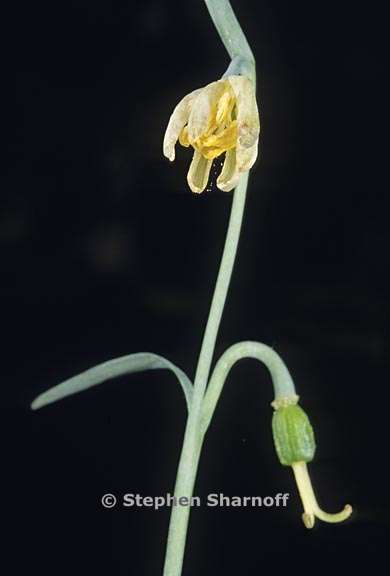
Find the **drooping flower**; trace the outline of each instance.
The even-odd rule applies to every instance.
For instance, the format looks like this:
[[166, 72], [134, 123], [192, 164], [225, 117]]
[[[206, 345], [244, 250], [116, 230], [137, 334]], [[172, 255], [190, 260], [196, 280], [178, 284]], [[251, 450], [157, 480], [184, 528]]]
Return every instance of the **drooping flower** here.
[[336, 523], [346, 520], [352, 514], [352, 507], [348, 504], [339, 513], [327, 513], [320, 508], [315, 496], [306, 464], [314, 458], [316, 448], [314, 434], [308, 416], [298, 404], [298, 396], [276, 399], [272, 404], [275, 410], [273, 415], [272, 426], [275, 448], [279, 459], [282, 465], [292, 467], [304, 510], [302, 517], [305, 526], [310, 529], [314, 527], [316, 517], [325, 522]]
[[164, 155], [172, 162], [175, 158], [175, 146], [178, 139], [182, 146], [195, 148], [187, 178], [189, 186], [193, 192], [200, 193], [206, 188], [213, 160], [225, 153], [225, 157], [222, 170], [217, 180], [217, 187], [224, 191], [231, 191], [237, 184], [241, 173], [249, 170], [257, 159], [260, 124], [253, 82], [246, 76], [231, 75], [192, 92], [183, 98], [176, 107], [171, 116], [165, 134], [163, 147]]

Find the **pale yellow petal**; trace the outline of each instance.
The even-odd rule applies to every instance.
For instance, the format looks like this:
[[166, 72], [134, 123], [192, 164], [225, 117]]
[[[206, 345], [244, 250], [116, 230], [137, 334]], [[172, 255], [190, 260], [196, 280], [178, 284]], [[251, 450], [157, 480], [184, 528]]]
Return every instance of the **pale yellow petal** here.
[[253, 164], [257, 156], [257, 148], [260, 130], [260, 125], [259, 116], [254, 86], [253, 82], [248, 78], [244, 76], [229, 76], [228, 79], [236, 97], [237, 123], [238, 130], [237, 145], [237, 163], [240, 171], [248, 170]]
[[183, 127], [187, 124], [193, 102], [196, 97], [201, 90], [202, 89], [197, 89], [186, 96], [181, 100], [174, 110], [171, 116], [165, 133], [163, 145], [163, 154], [172, 162], [175, 158], [175, 146]]
[[218, 102], [226, 90], [226, 80], [219, 80], [208, 85], [201, 90], [196, 97], [193, 104], [188, 121], [188, 131], [189, 139], [191, 143], [195, 141], [200, 137], [217, 127], [216, 118]]
[[260, 125], [259, 116], [254, 86], [253, 82], [247, 76], [229, 76], [228, 79], [236, 98], [237, 119], [238, 127], [238, 137], [242, 146], [251, 147], [259, 137], [260, 129]]
[[237, 166], [236, 157], [236, 153], [235, 149], [231, 149], [226, 152], [226, 154], [222, 170], [217, 180], [217, 186], [220, 190], [228, 192], [235, 188], [238, 182], [240, 175]]
[[188, 174], [187, 179], [190, 189], [195, 193], [199, 193], [203, 192], [207, 185], [210, 171], [212, 163], [212, 160], [208, 160], [202, 156], [202, 154], [195, 149], [191, 163]]
[[254, 164], [257, 158], [258, 154], [258, 141], [256, 141], [251, 148], [245, 148], [237, 146], [236, 150], [237, 164], [237, 168], [239, 172], [244, 172], [249, 170]]

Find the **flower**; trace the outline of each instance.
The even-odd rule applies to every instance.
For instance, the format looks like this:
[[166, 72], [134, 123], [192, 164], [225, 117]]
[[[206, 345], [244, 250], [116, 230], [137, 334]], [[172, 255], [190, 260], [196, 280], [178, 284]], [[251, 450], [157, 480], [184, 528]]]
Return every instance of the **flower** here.
[[300, 496], [302, 501], [304, 511], [302, 518], [306, 528], [313, 528], [316, 517], [325, 522], [334, 523], [346, 520], [352, 513], [351, 505], [346, 505], [343, 510], [337, 513], [326, 513], [318, 505], [313, 489], [307, 467], [307, 462], [313, 460], [316, 448], [313, 430], [307, 415], [298, 404], [299, 397], [295, 395], [288, 397], [279, 397], [271, 403], [275, 410], [272, 421], [272, 426], [275, 448], [281, 464], [292, 467]]
[[214, 159], [226, 153], [222, 169], [217, 181], [218, 188], [224, 191], [231, 191], [237, 184], [241, 173], [249, 170], [253, 165], [257, 157], [260, 126], [254, 83], [246, 76], [230, 75], [192, 92], [181, 100], [172, 113], [165, 134], [163, 147], [164, 155], [172, 162], [175, 158], [175, 146], [178, 139], [182, 146], [195, 148], [187, 178], [190, 189], [196, 193], [200, 193], [206, 188], [212, 163]]

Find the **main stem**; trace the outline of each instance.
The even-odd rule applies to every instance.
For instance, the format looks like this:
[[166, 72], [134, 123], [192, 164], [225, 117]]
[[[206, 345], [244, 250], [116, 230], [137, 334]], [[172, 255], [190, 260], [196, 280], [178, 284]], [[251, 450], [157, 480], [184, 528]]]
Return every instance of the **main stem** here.
[[[175, 494], [176, 498], [185, 497], [190, 501], [193, 494], [199, 459], [204, 437], [200, 423], [201, 417], [202, 402], [208, 379], [219, 327], [226, 299], [238, 246], [244, 210], [248, 178], [248, 173], [244, 173], [241, 178], [234, 194], [229, 224], [217, 280], [201, 348], [194, 384], [194, 390], [190, 413], [188, 417], [175, 488]], [[190, 510], [190, 506], [179, 506], [172, 507], [164, 569], [164, 576], [181, 576]]]
[[[186, 427], [182, 450], [176, 479], [175, 494], [176, 498], [185, 497], [191, 502], [204, 435], [201, 423], [203, 398], [207, 385], [217, 337], [230, 282], [239, 240], [244, 210], [248, 179], [248, 172], [241, 176], [234, 193], [230, 219], [223, 253], [198, 361], [194, 383], [193, 397]], [[205, 0], [210, 15], [231, 58], [240, 58], [249, 64], [252, 79], [255, 83], [254, 57], [228, 0]], [[190, 511], [191, 507], [178, 505], [172, 508], [163, 576], [181, 576], [184, 556]]]
[[202, 400], [209, 374], [219, 328], [230, 282], [238, 245], [242, 223], [245, 203], [248, 179], [248, 172], [242, 175], [238, 185], [235, 190], [233, 200], [229, 224], [226, 237], [224, 249], [208, 318], [198, 361], [194, 383], [194, 393], [192, 411], [196, 405], [197, 399]]

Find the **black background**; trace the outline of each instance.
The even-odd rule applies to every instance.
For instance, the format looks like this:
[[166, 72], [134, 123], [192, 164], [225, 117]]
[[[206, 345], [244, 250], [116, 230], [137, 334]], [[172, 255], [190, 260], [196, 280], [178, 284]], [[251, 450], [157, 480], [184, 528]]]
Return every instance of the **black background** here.
[[[152, 351], [166, 356], [193, 376], [231, 204], [231, 195], [214, 189], [198, 197], [190, 193], [185, 181], [191, 153], [180, 148], [173, 166], [162, 157], [161, 146], [165, 125], [174, 106], [183, 95], [220, 77], [229, 61], [201, 0], [174, 2], [148, 0], [143, 2], [16, 2], [4, 18], [8, 32], [7, 64], [13, 80], [10, 105], [2, 110], [11, 127], [7, 140], [11, 153], [5, 172], [0, 221], [3, 276], [3, 329], [5, 337], [2, 386], [16, 407], [3, 440], [12, 457], [7, 473], [13, 484], [13, 574], [100, 575], [161, 574], [170, 511], [103, 509], [99, 499], [104, 493], [158, 495], [172, 491], [185, 422], [185, 405], [179, 388], [169, 372], [154, 372], [118, 380], [32, 414], [28, 405], [37, 393], [94, 364], [131, 352]], [[288, 509], [193, 509], [184, 575], [253, 574], [271, 566], [274, 573], [296, 570], [378, 568], [383, 557], [389, 510], [387, 455], [389, 339], [388, 204], [383, 176], [386, 142], [382, 129], [380, 77], [386, 72], [379, 62], [382, 18], [374, 3], [259, 1], [233, 2], [257, 58], [262, 129], [260, 160], [253, 171], [238, 258], [216, 350], [217, 356], [238, 339], [255, 339], [273, 346], [285, 360], [316, 430], [319, 451], [310, 472], [322, 507], [333, 512], [349, 501], [357, 511], [345, 525], [318, 525], [309, 533], [300, 522], [301, 509], [290, 470], [280, 467], [274, 453], [270, 426], [272, 390], [267, 371], [252, 360], [237, 365], [229, 377], [202, 455], [196, 493], [204, 498], [211, 492], [245, 496], [291, 492]], [[4, 416], [12, 415], [4, 401]]]

